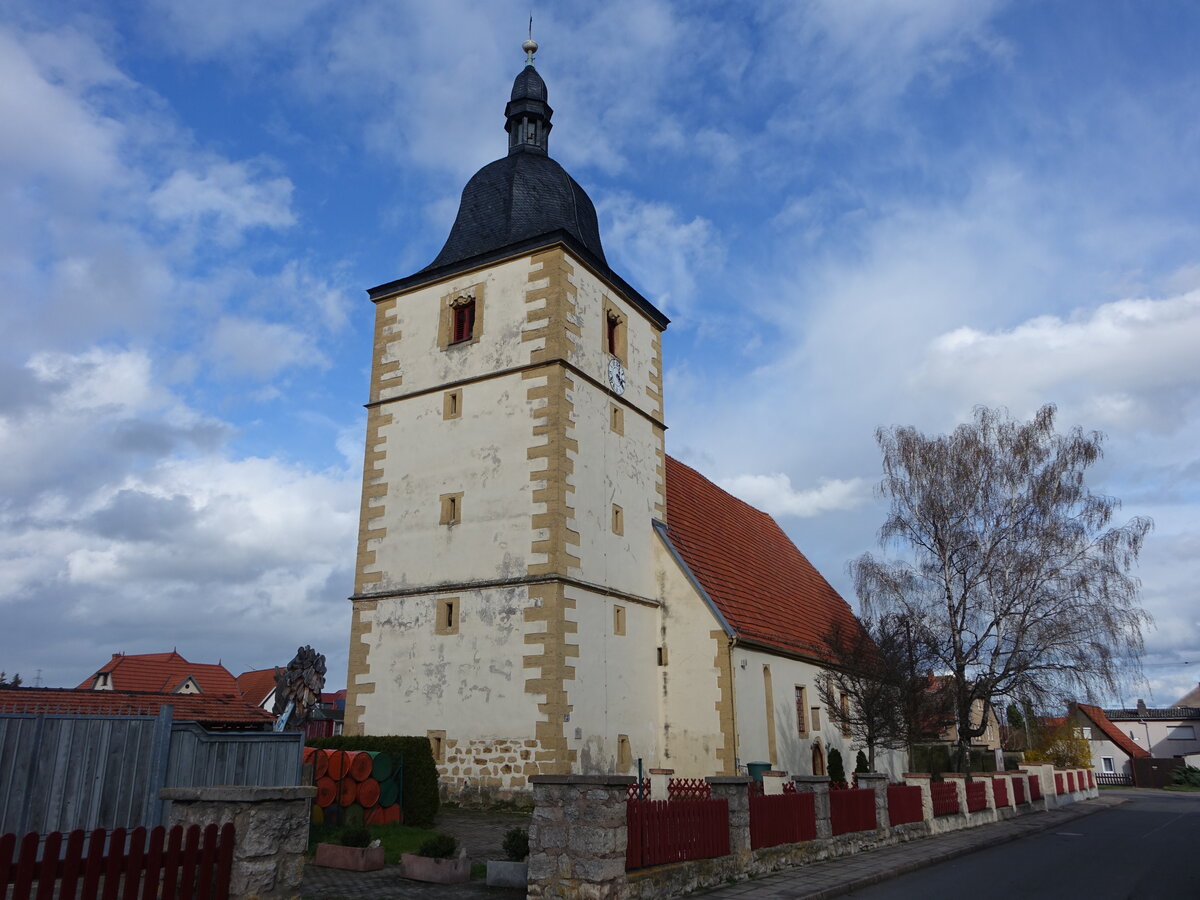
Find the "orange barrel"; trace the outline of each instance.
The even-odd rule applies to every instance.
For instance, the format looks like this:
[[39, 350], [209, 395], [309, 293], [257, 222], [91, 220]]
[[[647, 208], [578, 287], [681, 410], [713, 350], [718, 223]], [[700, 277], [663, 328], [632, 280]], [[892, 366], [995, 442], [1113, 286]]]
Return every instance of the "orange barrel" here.
[[379, 805], [386, 807], [396, 804], [399, 800], [399, 783], [395, 778], [380, 782], [380, 790]]
[[353, 804], [343, 808], [342, 813], [342, 823], [349, 826], [363, 826], [365, 817], [363, 807], [357, 804]]
[[345, 751], [339, 750], [330, 750], [328, 757], [328, 769], [327, 773], [330, 778], [339, 781], [345, 776], [348, 763], [347, 755]]
[[302, 751], [302, 762], [306, 764], [313, 762], [313, 757], [315, 753], [315, 748], [305, 746]]
[[383, 808], [384, 824], [401, 824], [403, 820], [402, 811], [400, 805], [394, 805]]
[[384, 819], [383, 808], [378, 806], [374, 806], [365, 810], [364, 823], [369, 826], [385, 824]]
[[392, 754], [382, 752], [366, 751], [372, 760], [371, 776], [380, 782], [385, 781], [391, 777], [395, 769]]
[[343, 807], [347, 807], [355, 803], [357, 798], [357, 791], [358, 783], [349, 778], [345, 778], [338, 784], [338, 804]]
[[357, 802], [365, 808], [375, 807], [379, 802], [381, 793], [379, 782], [373, 778], [368, 778], [358, 783], [357, 794]]
[[356, 781], [362, 782], [371, 776], [373, 761], [368, 753], [360, 751], [347, 751], [347, 774]]
[[322, 777], [317, 779], [316, 785], [317, 789], [317, 795], [316, 802], [318, 806], [327, 807], [333, 805], [337, 799], [338, 795], [338, 786], [336, 782], [327, 777]]
[[319, 779], [327, 775], [329, 756], [329, 751], [321, 749], [316, 751], [314, 761], [314, 772], [315, 778]]

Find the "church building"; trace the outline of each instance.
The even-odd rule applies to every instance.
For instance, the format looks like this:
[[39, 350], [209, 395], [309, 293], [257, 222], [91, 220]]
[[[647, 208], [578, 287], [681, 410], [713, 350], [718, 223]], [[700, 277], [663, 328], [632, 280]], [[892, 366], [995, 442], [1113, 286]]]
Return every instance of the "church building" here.
[[814, 648], [834, 620], [852, 624], [852, 611], [773, 521], [666, 454], [662, 346], [669, 319], [607, 264], [591, 198], [548, 153], [553, 111], [529, 41], [505, 111], [508, 153], [470, 178], [448, 239], [438, 256], [420, 272], [369, 290], [376, 316], [349, 657], [345, 734], [428, 734], [448, 797], [512, 798], [528, 790], [529, 775], [557, 773], [632, 773], [637, 765], [673, 769], [680, 778], [732, 773], [749, 761], [763, 761], [796, 774], [823, 773], [829, 748], [853, 760], [850, 742], [820, 708]]

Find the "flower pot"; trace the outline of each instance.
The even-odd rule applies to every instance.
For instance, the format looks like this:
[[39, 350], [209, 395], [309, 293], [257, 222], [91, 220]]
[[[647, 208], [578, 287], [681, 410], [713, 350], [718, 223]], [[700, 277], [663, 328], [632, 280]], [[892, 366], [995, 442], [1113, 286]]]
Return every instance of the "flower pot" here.
[[464, 850], [460, 850], [456, 858], [448, 859], [430, 858], [408, 853], [402, 854], [402, 868], [403, 876], [409, 879], [432, 883], [447, 884], [464, 883], [470, 880], [470, 861]]
[[487, 867], [486, 884], [490, 887], [502, 887], [527, 888], [527, 861], [516, 862], [505, 860], [487, 860]]
[[361, 872], [377, 870], [383, 868], [385, 860], [385, 852], [383, 847], [374, 847], [360, 848], [328, 843], [318, 843], [313, 865]]

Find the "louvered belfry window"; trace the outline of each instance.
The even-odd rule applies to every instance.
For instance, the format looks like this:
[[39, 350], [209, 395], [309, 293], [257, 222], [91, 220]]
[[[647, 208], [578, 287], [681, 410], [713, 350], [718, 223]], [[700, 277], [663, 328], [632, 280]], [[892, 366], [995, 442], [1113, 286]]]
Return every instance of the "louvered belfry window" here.
[[453, 331], [452, 342], [460, 342], [470, 340], [473, 336], [473, 332], [475, 320], [475, 303], [473, 300], [454, 307]]

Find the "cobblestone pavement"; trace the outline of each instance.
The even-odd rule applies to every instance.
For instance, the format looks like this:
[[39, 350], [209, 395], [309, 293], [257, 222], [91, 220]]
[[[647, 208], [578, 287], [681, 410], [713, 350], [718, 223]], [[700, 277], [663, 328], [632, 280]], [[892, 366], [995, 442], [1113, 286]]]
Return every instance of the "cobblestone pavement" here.
[[[493, 900], [513, 900], [524, 897], [525, 891], [487, 887], [481, 879], [460, 885], [434, 885], [403, 879], [399, 865], [389, 865], [376, 872], [360, 873], [309, 865], [305, 869], [301, 890], [302, 898], [362, 900], [366, 898], [436, 898], [440, 900], [459, 900], [489, 898]], [[453, 834], [465, 848], [473, 863], [485, 863], [489, 859], [505, 859], [502, 844], [504, 833], [514, 827], [527, 827], [531, 817], [527, 814], [442, 808], [437, 815], [435, 830]]]
[[1083, 801], [1044, 813], [1032, 814], [993, 824], [930, 837], [802, 867], [793, 868], [764, 877], [694, 894], [715, 900], [824, 900], [891, 879], [897, 876], [996, 845], [1055, 828], [1073, 820], [1124, 803], [1126, 798], [1105, 790], [1098, 799]]

